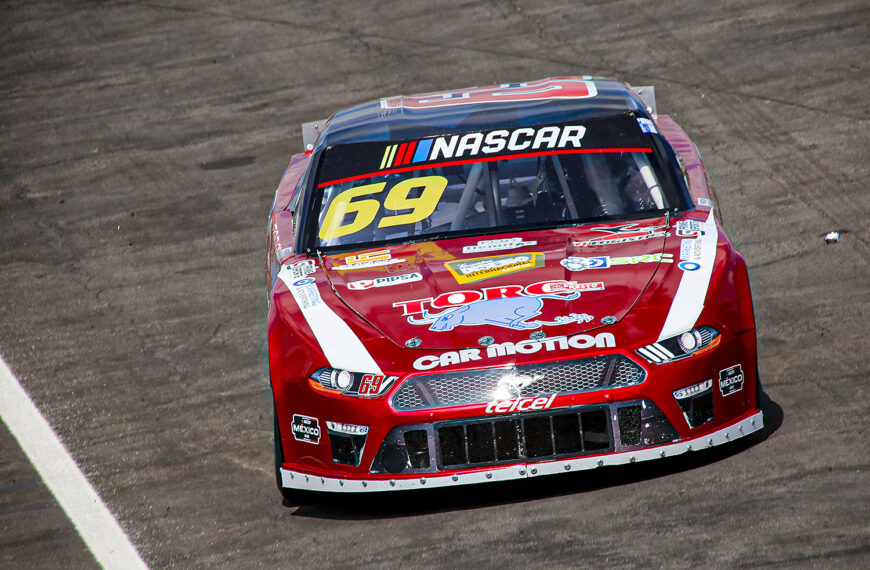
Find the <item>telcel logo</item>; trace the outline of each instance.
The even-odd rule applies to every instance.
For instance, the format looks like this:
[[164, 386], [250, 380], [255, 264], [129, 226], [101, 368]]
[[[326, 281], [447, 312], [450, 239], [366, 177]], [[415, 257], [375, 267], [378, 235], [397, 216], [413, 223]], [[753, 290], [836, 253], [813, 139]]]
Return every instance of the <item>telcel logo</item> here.
[[504, 400], [494, 400], [488, 403], [485, 411], [487, 414], [498, 413], [505, 413], [517, 411], [521, 412], [526, 411], [548, 409], [550, 408], [557, 394], [553, 393], [549, 398], [545, 396], [533, 398], [519, 398]]

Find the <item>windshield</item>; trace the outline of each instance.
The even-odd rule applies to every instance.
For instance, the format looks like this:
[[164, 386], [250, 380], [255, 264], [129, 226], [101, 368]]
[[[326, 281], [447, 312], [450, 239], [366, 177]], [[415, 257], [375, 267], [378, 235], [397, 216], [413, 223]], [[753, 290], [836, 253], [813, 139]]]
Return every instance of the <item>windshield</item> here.
[[326, 149], [317, 186], [320, 199], [314, 208], [319, 214], [315, 243], [318, 248], [401, 240], [410, 240], [482, 229], [494, 232], [522, 227], [543, 227], [621, 217], [676, 207], [680, 197], [660, 163], [648, 132], [655, 132], [650, 120], [627, 115], [552, 125], [499, 129], [399, 142], [342, 145]]

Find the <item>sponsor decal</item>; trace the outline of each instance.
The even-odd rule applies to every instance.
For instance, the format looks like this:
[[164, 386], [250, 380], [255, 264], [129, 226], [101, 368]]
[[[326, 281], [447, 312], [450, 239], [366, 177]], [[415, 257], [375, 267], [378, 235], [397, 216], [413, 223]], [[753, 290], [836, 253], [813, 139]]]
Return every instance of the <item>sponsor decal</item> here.
[[513, 102], [548, 99], [581, 99], [597, 96], [596, 84], [589, 80], [566, 78], [551, 78], [532, 82], [509, 83], [483, 87], [476, 87], [453, 92], [428, 94], [387, 98], [380, 101], [381, 108], [427, 108], [471, 104]]
[[292, 421], [291, 429], [295, 440], [313, 444], [318, 444], [321, 436], [321, 431], [317, 418], [294, 414]]
[[512, 237], [512, 238], [485, 240], [478, 241], [477, 245], [464, 246], [462, 252], [465, 253], [478, 253], [501, 250], [513, 249], [526, 246], [537, 245], [537, 241], [525, 241], [520, 237]]
[[484, 349], [472, 348], [421, 356], [414, 361], [413, 366], [416, 370], [426, 370], [474, 361], [481, 361], [519, 354], [532, 354], [540, 351], [549, 352], [577, 349], [581, 350], [595, 347], [600, 348], [615, 348], [615, 336], [611, 333], [603, 332], [595, 335], [583, 334], [568, 336], [550, 337], [537, 340], [526, 340], [515, 343], [509, 342], [491, 344]]
[[557, 394], [554, 393], [548, 397], [546, 396], [531, 398], [518, 398], [502, 400], [494, 400], [488, 403], [485, 410], [486, 414], [499, 413], [520, 412], [546, 409], [550, 408]]
[[579, 271], [595, 269], [605, 269], [617, 265], [628, 265], [642, 263], [673, 263], [672, 254], [666, 253], [657, 253], [626, 257], [594, 256], [596, 257], [569, 257], [560, 261], [560, 264], [570, 271]]
[[699, 206], [710, 207], [712, 208], [713, 206], [712, 200], [711, 200], [707, 198], [697, 198], [697, 203]]
[[512, 254], [452, 261], [446, 262], [445, 266], [460, 284], [472, 283], [542, 266], [544, 265], [544, 253], [534, 252], [536, 253]]
[[[424, 169], [527, 157], [597, 153], [637, 152], [651, 153], [649, 136], [642, 131], [634, 116], [625, 115], [618, 117], [587, 117], [566, 122], [496, 128], [467, 132], [446, 133], [430, 137], [379, 142], [375, 141], [341, 145], [327, 149], [319, 170], [317, 187], [322, 188], [347, 182], [367, 180], [361, 190], [345, 195], [339, 203], [348, 206], [347, 213], [363, 214], [376, 204], [351, 198], [381, 191], [372, 189], [387, 180], [379, 182], [377, 174], [420, 172]], [[408, 196], [410, 187], [395, 197], [400, 201]]]
[[314, 278], [308, 277], [291, 282], [291, 291], [301, 310], [305, 310], [322, 304], [322, 300]]
[[638, 117], [637, 122], [640, 128], [643, 133], [658, 134], [655, 124], [652, 120], [640, 117]]
[[303, 260], [288, 264], [285, 267], [289, 270], [291, 279], [300, 279], [316, 272], [317, 266], [313, 260]]
[[357, 392], [360, 395], [377, 395], [384, 390], [398, 378], [397, 376], [391, 376], [366, 374], [362, 376]]
[[[459, 326], [498, 326], [515, 330], [526, 330], [535, 329], [545, 325], [552, 326], [589, 322], [595, 318], [585, 313], [556, 316], [553, 321], [529, 320], [541, 314], [544, 299], [571, 300], [578, 299], [582, 291], [598, 291], [604, 289], [604, 282], [578, 283], [574, 281], [555, 280], [535, 283], [527, 286], [511, 285], [473, 290], [446, 292], [437, 297], [395, 302], [392, 307], [401, 307], [410, 324], [421, 325], [430, 325], [429, 330], [439, 332], [450, 331]], [[441, 310], [433, 313], [429, 308]]]
[[348, 289], [355, 290], [364, 290], [372, 288], [383, 287], [403, 284], [422, 280], [422, 275], [418, 272], [405, 274], [393, 275], [372, 279], [360, 280], [353, 282], [347, 284]]
[[386, 146], [380, 162], [379, 170], [412, 164], [474, 156], [511, 152], [538, 151], [546, 149], [581, 148], [581, 141], [586, 132], [586, 127], [581, 125], [553, 125], [540, 127], [522, 127], [510, 130], [500, 129], [485, 132], [476, 132], [446, 136], [394, 144]]
[[346, 265], [336, 265], [331, 268], [334, 270], [350, 270], [389, 265], [404, 262], [404, 258], [392, 258], [389, 250], [378, 251], [349, 256], [343, 259]]
[[676, 223], [676, 236], [696, 238], [703, 235], [702, 222], [691, 220], [678, 220]]
[[724, 369], [719, 372], [719, 388], [723, 396], [727, 396], [741, 390], [744, 382], [744, 375], [740, 364]]
[[654, 238], [670, 236], [666, 230], [667, 226], [653, 226], [639, 227], [635, 222], [617, 227], [603, 227], [589, 228], [590, 231], [604, 232], [609, 235], [597, 237], [584, 241], [575, 241], [571, 243], [575, 247], [583, 247], [625, 243], [645, 240]]
[[684, 271], [697, 271], [701, 267], [700, 263], [702, 250], [702, 243], [700, 239], [681, 239], [680, 256], [681, 261], [677, 266]]

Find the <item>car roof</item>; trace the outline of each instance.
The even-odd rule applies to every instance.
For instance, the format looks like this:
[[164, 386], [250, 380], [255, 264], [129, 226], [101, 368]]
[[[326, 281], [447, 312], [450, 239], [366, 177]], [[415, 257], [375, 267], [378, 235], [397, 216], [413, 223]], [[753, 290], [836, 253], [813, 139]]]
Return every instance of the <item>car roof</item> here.
[[631, 89], [616, 80], [586, 77], [558, 77], [536, 81], [474, 88], [417, 95], [386, 98], [339, 111], [325, 124], [317, 143], [316, 148], [363, 142], [408, 140], [449, 133], [473, 132], [495, 128], [505, 128], [556, 123], [584, 118], [623, 114], [633, 112], [641, 116], [648, 117], [642, 101]]

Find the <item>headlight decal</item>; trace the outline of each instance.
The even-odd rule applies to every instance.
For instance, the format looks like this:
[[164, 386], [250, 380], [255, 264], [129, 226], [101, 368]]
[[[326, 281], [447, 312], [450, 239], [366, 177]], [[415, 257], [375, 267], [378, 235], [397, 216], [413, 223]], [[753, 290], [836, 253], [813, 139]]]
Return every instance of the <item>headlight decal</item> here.
[[642, 347], [636, 350], [638, 354], [654, 364], [661, 364], [695, 355], [711, 349], [718, 345], [721, 339], [718, 331], [708, 326], [701, 326], [693, 329]]

